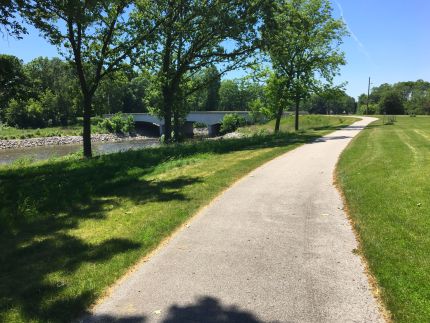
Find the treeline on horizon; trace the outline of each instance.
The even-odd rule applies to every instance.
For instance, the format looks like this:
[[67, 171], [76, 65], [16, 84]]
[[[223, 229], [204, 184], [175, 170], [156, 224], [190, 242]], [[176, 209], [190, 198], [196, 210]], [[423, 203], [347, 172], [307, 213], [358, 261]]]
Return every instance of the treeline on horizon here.
[[[0, 85], [0, 120], [9, 125], [20, 128], [40, 128], [52, 126], [65, 126], [75, 124], [78, 118], [82, 116], [82, 99], [74, 67], [68, 62], [59, 58], [38, 57], [27, 63], [23, 63], [17, 56], [0, 54], [0, 68], [2, 75]], [[222, 80], [218, 70], [214, 65], [194, 76], [195, 81], [205, 84], [187, 98], [187, 111], [254, 111], [270, 104], [267, 94], [266, 84], [257, 82], [247, 79], [228, 79]], [[93, 115], [97, 116], [119, 112], [128, 113], [148, 113], [157, 102], [151, 97], [149, 79], [145, 73], [136, 70], [130, 66], [112, 74], [102, 81], [95, 94], [93, 106]], [[327, 93], [314, 94], [302, 104], [302, 110], [310, 113], [323, 114], [333, 114], [354, 113], [356, 109], [356, 100], [340, 90], [334, 93]], [[270, 112], [266, 112], [266, 117], [270, 118]]]
[[415, 115], [426, 115], [430, 114], [430, 82], [422, 80], [401, 82], [390, 84], [385, 83], [377, 87], [373, 88], [368, 98], [366, 94], [360, 94], [358, 101], [358, 112], [362, 114], [377, 114], [400, 115], [404, 114]]
[[[74, 67], [68, 62], [59, 58], [38, 57], [25, 64], [17, 56], [0, 54], [0, 69], [2, 73], [0, 81], [0, 120], [5, 124], [19, 128], [40, 128], [52, 126], [64, 126], [76, 124], [79, 117], [82, 117], [82, 99]], [[386, 83], [372, 89], [368, 101], [367, 94], [360, 95], [358, 102], [341, 90], [330, 90], [313, 94], [301, 103], [301, 110], [314, 114], [430, 114], [430, 82], [419, 80], [417, 81], [399, 82], [392, 85]], [[218, 70], [214, 65], [194, 76], [196, 82], [206, 84], [189, 96], [186, 102], [188, 111], [267, 111], [265, 116], [271, 118], [270, 109], [265, 107], [270, 104], [267, 94], [267, 85], [247, 79], [228, 79], [222, 80]], [[158, 103], [150, 96], [150, 80], [145, 73], [135, 70], [130, 66], [112, 74], [102, 81], [95, 94], [93, 108], [93, 116], [120, 112], [127, 113], [140, 113], [151, 112], [151, 107]], [[285, 110], [291, 110], [290, 106]]]

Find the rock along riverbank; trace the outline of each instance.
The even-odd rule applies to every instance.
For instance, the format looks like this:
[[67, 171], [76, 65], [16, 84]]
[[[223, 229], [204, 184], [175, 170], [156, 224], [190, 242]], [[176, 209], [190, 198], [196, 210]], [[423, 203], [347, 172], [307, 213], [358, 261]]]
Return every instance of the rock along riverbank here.
[[[54, 145], [58, 145], [77, 144], [83, 142], [82, 136], [54, 136], [52, 137], [45, 137], [22, 139], [4, 140], [0, 140], [0, 149], [11, 149], [42, 146]], [[92, 142], [117, 142], [125, 140], [139, 140], [149, 138], [145, 136], [139, 135], [133, 136], [110, 134], [94, 134], [90, 137]]]

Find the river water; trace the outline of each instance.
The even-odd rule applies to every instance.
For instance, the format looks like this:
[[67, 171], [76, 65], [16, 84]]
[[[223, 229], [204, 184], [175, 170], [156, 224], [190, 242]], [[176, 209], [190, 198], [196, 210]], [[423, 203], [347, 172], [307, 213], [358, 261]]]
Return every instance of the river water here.
[[[0, 165], [9, 164], [21, 158], [29, 158], [33, 160], [41, 160], [48, 159], [52, 157], [59, 157], [74, 153], [82, 150], [82, 143], [78, 144], [58, 145], [41, 146], [15, 149], [0, 149]], [[159, 145], [159, 138], [144, 138], [146, 139], [132, 140], [127, 140], [116, 142], [92, 142], [93, 154], [97, 155], [113, 153], [123, 151], [140, 149]]]

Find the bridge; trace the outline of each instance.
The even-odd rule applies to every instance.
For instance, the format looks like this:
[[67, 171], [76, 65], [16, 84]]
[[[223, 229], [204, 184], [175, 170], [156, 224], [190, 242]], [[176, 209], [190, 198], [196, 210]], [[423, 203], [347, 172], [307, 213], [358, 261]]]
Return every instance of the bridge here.
[[[222, 120], [226, 114], [237, 114], [243, 117], [249, 122], [251, 118], [249, 111], [190, 111], [186, 118], [186, 122], [183, 127], [184, 135], [189, 136], [193, 136], [193, 124], [198, 123], [205, 124], [208, 128], [209, 136], [215, 136], [219, 133], [220, 125]], [[160, 136], [164, 133], [164, 119], [158, 117], [147, 113], [130, 113], [124, 115], [131, 115], [135, 121], [136, 125], [154, 125], [158, 127]], [[112, 117], [111, 113], [103, 116], [107, 118]]]

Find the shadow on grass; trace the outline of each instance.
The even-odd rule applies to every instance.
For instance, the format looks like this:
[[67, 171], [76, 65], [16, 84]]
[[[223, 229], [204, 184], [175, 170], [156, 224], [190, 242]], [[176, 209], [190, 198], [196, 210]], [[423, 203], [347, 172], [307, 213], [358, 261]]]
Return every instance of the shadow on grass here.
[[[141, 248], [140, 244], [127, 239], [109, 239], [97, 244], [91, 243], [70, 234], [67, 230], [78, 228], [81, 222], [90, 219], [103, 222], [108, 211], [115, 206], [117, 198], [125, 198], [139, 204], [156, 201], [186, 200], [181, 191], [184, 187], [197, 183], [202, 179], [190, 177], [154, 181], [146, 180], [142, 177], [153, 172], [156, 166], [168, 161], [180, 159], [202, 153], [222, 154], [245, 149], [250, 150], [265, 147], [280, 147], [292, 144], [310, 142], [318, 136], [303, 134], [290, 135], [281, 134], [240, 139], [208, 141], [197, 143], [154, 148], [102, 156], [88, 160], [63, 160], [26, 166], [20, 168], [0, 169], [0, 249], [0, 318], [11, 309], [19, 311], [27, 320], [48, 321], [68, 321], [86, 309], [96, 298], [96, 292], [90, 287], [85, 287], [75, 295], [62, 294], [61, 298], [54, 298], [63, 292], [69, 282], [59, 282], [51, 277], [58, 275], [67, 277], [78, 270], [83, 263], [92, 263], [97, 269], [97, 263], [106, 262], [119, 253], [124, 253]], [[71, 280], [71, 285], [80, 283]]]

